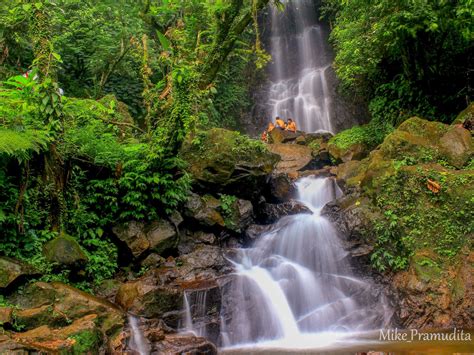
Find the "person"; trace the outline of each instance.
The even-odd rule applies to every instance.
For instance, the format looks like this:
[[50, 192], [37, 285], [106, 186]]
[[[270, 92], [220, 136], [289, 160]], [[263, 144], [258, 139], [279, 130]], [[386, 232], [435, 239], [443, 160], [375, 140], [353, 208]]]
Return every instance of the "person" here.
[[293, 120], [292, 118], [288, 118], [288, 122], [286, 128], [286, 130], [290, 131], [294, 133], [296, 132], [297, 128], [296, 129], [296, 124]]
[[274, 128], [275, 130], [275, 126], [271, 121], [268, 125], [267, 129], [265, 130], [264, 131], [261, 136], [261, 140], [264, 142], [268, 142], [268, 135]]
[[279, 117], [277, 115], [276, 120], [276, 127], [282, 130], [285, 130], [286, 126], [285, 122]]

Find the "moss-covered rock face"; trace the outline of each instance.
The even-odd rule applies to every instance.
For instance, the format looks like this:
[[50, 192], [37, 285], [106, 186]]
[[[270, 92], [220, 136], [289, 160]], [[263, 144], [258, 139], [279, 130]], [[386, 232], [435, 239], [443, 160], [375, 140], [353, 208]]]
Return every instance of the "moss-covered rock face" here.
[[94, 314], [98, 317], [95, 322], [101, 331], [105, 334], [110, 335], [123, 326], [124, 322], [124, 314], [118, 307], [109, 302], [96, 297], [67, 285], [57, 282], [50, 283], [38, 282], [29, 286], [20, 293], [14, 294], [9, 300], [18, 307], [13, 313], [13, 317], [16, 323], [27, 330], [45, 325], [58, 326], [62, 326], [87, 315]]
[[187, 138], [182, 147], [180, 155], [188, 164], [188, 170], [194, 178], [198, 185], [216, 190], [225, 191], [238, 196], [247, 197], [256, 195], [260, 190], [260, 185], [264, 182], [266, 175], [270, 173], [278, 160], [277, 156], [269, 152], [262, 142], [253, 140], [234, 131], [219, 128], [215, 128], [210, 130], [197, 133]]
[[33, 267], [26, 264], [15, 259], [4, 257], [0, 257], [0, 289], [8, 287], [12, 283], [20, 277], [25, 276], [31, 275], [36, 273]]
[[[400, 316], [405, 326], [425, 326], [444, 327], [450, 325], [469, 325], [464, 315], [472, 305], [472, 301], [455, 301], [457, 292], [469, 288], [469, 278], [458, 275], [473, 274], [472, 264], [466, 263], [466, 251], [472, 250], [474, 227], [474, 171], [468, 162], [473, 153], [472, 139], [468, 131], [462, 127], [427, 121], [414, 117], [402, 123], [399, 128], [387, 136], [381, 145], [362, 161], [351, 161], [338, 166], [337, 177], [349, 194], [329, 209], [330, 215], [334, 215], [330, 209], [340, 211], [343, 219], [337, 223], [350, 239], [359, 241], [355, 248], [359, 248], [363, 245], [371, 246], [370, 263], [381, 272], [397, 272], [393, 286], [402, 297]], [[447, 280], [457, 280], [457, 286]]]
[[48, 261], [53, 262], [69, 267], [78, 267], [82, 266], [86, 264], [89, 259], [77, 241], [72, 237], [64, 234], [64, 235], [59, 236], [45, 244], [43, 248], [43, 253], [45, 257]]

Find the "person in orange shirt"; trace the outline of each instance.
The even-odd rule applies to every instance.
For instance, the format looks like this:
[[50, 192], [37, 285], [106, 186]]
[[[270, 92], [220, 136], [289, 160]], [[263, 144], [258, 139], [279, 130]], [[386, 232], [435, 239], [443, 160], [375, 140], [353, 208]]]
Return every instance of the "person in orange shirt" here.
[[276, 119], [276, 127], [280, 129], [285, 130], [286, 128], [286, 124], [281, 118], [277, 116]]
[[288, 122], [286, 126], [286, 130], [290, 131], [295, 133], [297, 130], [296, 123], [292, 120], [294, 119], [288, 118]]

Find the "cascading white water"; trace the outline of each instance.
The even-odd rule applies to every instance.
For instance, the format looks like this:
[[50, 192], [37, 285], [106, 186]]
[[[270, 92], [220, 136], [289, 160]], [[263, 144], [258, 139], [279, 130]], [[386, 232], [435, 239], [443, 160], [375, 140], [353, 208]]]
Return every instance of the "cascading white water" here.
[[347, 253], [343, 248], [335, 230], [331, 223], [319, 213], [326, 203], [336, 198], [341, 193], [333, 179], [306, 177], [297, 182], [300, 201], [304, 203], [312, 210], [313, 214], [302, 214], [284, 217], [274, 225], [273, 230], [261, 236], [252, 248], [240, 249], [235, 262], [236, 271], [229, 294], [225, 295], [222, 312], [224, 316], [221, 331], [221, 338], [225, 346], [257, 345], [272, 343], [282, 347], [296, 348], [302, 346], [313, 346], [321, 343], [321, 333], [330, 332], [330, 338], [335, 339], [335, 334], [376, 329], [386, 325], [392, 315], [382, 295], [373, 295], [373, 284], [354, 277], [346, 260]]
[[[196, 336], [206, 337], [206, 323], [202, 321], [206, 314], [207, 310], [207, 290], [202, 290], [184, 291], [184, 323], [181, 327], [181, 332], [186, 333], [190, 333]], [[201, 322], [197, 321], [201, 320]]]
[[130, 341], [128, 345], [129, 349], [134, 351], [141, 355], [146, 355], [150, 353], [149, 345], [147, 340], [145, 338], [139, 327], [139, 319], [133, 315], [129, 315], [128, 318], [129, 324], [131, 331]]
[[285, 3], [285, 9], [282, 13], [275, 7], [271, 7], [271, 29], [269, 49], [272, 56], [272, 62], [269, 67], [270, 86], [268, 99], [269, 111], [273, 120], [277, 115], [283, 118], [293, 118], [297, 124], [298, 129], [308, 132], [314, 132], [320, 130], [333, 132], [331, 120], [333, 112], [330, 85], [328, 78], [328, 72], [331, 62], [330, 50], [327, 46], [324, 29], [318, 21], [314, 1], [310, 0], [293, 0]]

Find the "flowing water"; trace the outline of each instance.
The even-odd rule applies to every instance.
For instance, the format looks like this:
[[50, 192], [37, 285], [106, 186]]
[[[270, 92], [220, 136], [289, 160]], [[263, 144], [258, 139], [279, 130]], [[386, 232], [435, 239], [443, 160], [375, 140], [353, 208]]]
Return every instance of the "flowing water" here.
[[139, 327], [139, 319], [132, 315], [128, 315], [128, 321], [130, 328], [131, 332], [130, 341], [128, 345], [129, 349], [140, 355], [146, 355], [150, 353], [149, 345], [147, 340], [146, 340], [144, 335], [141, 331]]
[[205, 288], [204, 290], [199, 290], [185, 291], [184, 296], [184, 323], [181, 327], [181, 332], [186, 333], [190, 333], [196, 336], [206, 337], [207, 335], [206, 323], [205, 319], [207, 311], [207, 296], [208, 292]]
[[271, 28], [269, 50], [272, 56], [272, 62], [269, 67], [269, 77], [271, 82], [268, 99], [269, 111], [273, 120], [277, 115], [283, 118], [293, 118], [297, 124], [298, 129], [308, 132], [323, 130], [333, 132], [331, 121], [333, 114], [333, 101], [331, 95], [331, 83], [328, 78], [331, 62], [330, 50], [327, 44], [327, 34], [324, 27], [319, 23], [314, 0], [295, 0], [286, 2], [286, 9], [282, 12], [275, 7], [271, 7]]
[[272, 230], [259, 238], [252, 248], [240, 249], [234, 261], [236, 270], [229, 293], [223, 296], [221, 335], [223, 347], [262, 346], [275, 346], [282, 348], [312, 347], [358, 332], [381, 328], [387, 325], [391, 317], [392, 313], [382, 294], [375, 292], [372, 284], [354, 276], [346, 259], [347, 255], [332, 224], [320, 214], [325, 204], [339, 196], [340, 191], [333, 179], [306, 177], [297, 182], [299, 200], [308, 206], [314, 214], [302, 214], [284, 217], [277, 222]]

